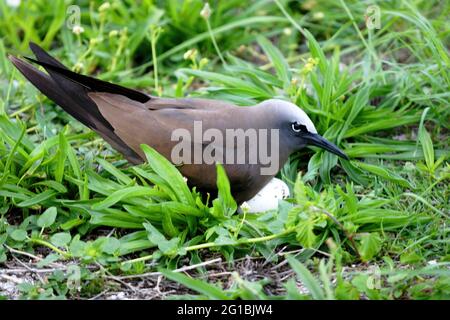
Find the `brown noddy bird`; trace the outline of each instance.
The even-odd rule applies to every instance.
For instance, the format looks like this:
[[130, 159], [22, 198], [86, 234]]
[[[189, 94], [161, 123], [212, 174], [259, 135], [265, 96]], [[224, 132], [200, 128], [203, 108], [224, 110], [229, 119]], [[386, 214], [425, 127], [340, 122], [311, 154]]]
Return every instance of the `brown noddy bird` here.
[[[224, 167], [230, 181], [231, 191], [238, 204], [250, 199], [260, 191], [280, 169], [292, 153], [308, 145], [318, 146], [348, 160], [346, 155], [337, 147], [318, 134], [312, 122], [303, 110], [291, 103], [276, 99], [267, 100], [254, 106], [239, 107], [227, 102], [217, 100], [184, 98], [176, 99], [155, 97], [142, 92], [76, 73], [71, 71], [36, 44], [30, 42], [30, 47], [37, 59], [25, 58], [45, 68], [48, 74], [42, 72], [27, 62], [10, 55], [9, 58], [21, 73], [41, 92], [75, 118], [96, 132], [133, 164], [142, 163], [146, 157], [139, 146], [146, 144], [152, 147], [167, 158], [171, 160], [171, 153], [178, 141], [173, 141], [172, 134], [175, 129], [182, 128], [193, 134], [195, 121], [201, 121], [202, 130], [213, 129], [226, 136], [226, 129], [278, 129], [279, 146], [276, 170], [268, 174], [261, 174], [262, 161], [250, 162], [247, 153], [244, 163], [225, 163]], [[184, 163], [179, 166], [179, 170], [188, 180], [189, 185], [212, 194], [216, 192], [216, 171], [215, 164], [201, 160], [200, 163]], [[216, 149], [216, 153], [221, 152], [224, 160], [230, 151], [227, 145], [220, 149]], [[248, 154], [252, 143], [246, 139], [245, 146]], [[200, 150], [205, 150], [210, 143], [202, 142]], [[231, 145], [233, 156], [241, 151]], [[268, 141], [266, 148], [271, 148]]]

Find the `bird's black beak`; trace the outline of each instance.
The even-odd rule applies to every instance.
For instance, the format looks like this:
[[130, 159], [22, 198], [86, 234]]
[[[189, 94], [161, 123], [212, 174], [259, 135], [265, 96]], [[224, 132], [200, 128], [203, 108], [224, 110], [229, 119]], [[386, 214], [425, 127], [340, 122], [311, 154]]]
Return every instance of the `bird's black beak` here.
[[319, 147], [324, 149], [346, 160], [349, 160], [348, 156], [335, 145], [324, 138], [318, 134], [312, 133], [307, 133], [302, 136], [306, 141], [308, 145], [311, 145]]

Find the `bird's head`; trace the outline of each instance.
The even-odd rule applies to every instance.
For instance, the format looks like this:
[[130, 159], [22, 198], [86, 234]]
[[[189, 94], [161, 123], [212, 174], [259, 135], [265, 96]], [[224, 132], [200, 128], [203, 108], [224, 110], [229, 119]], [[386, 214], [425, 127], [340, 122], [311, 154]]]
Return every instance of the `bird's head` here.
[[339, 156], [347, 160], [349, 159], [347, 155], [335, 145], [317, 133], [317, 131], [313, 123], [306, 113], [300, 108], [294, 104], [283, 100], [275, 99], [268, 99], [258, 105], [266, 109], [271, 116], [269, 117], [273, 127], [279, 129], [281, 139], [287, 147], [289, 153], [296, 151], [307, 146], [317, 146]]

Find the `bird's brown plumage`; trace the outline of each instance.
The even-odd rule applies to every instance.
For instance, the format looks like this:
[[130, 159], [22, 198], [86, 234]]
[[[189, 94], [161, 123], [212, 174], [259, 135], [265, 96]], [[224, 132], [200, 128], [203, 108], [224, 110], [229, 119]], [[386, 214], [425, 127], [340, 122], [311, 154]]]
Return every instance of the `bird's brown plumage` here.
[[[241, 108], [225, 102], [205, 99], [171, 99], [154, 97], [145, 103], [140, 103], [123, 96], [109, 93], [94, 93], [87, 94], [95, 102], [104, 118], [109, 122], [114, 129], [115, 134], [122, 140], [126, 142], [129, 147], [143, 158], [144, 154], [139, 146], [144, 143], [154, 148], [167, 158], [171, 160], [171, 153], [178, 141], [172, 141], [171, 136], [174, 129], [183, 128], [193, 133], [194, 121], [201, 121], [203, 131], [213, 128], [221, 131], [224, 137], [226, 129], [251, 128], [260, 114], [254, 107]], [[233, 194], [239, 203], [253, 197], [272, 177], [259, 174], [260, 164], [223, 164], [231, 184]], [[179, 166], [179, 170], [186, 176], [190, 185], [199, 187], [203, 191], [214, 193], [216, 186], [216, 170], [214, 164], [196, 164], [192, 163]], [[225, 154], [230, 151], [225, 148], [223, 152]], [[234, 155], [238, 152], [234, 147]], [[204, 149], [207, 144], [200, 146]]]
[[[141, 144], [148, 144], [171, 161], [174, 146], [180, 141], [172, 139], [174, 130], [183, 129], [188, 134], [184, 138], [193, 144], [192, 149], [200, 150], [201, 154], [213, 146], [216, 152], [228, 160], [228, 155], [234, 155], [235, 161], [225, 161], [224, 166], [230, 182], [232, 193], [238, 203], [250, 199], [267, 184], [285, 162], [291, 153], [309, 144], [321, 147], [345, 159], [349, 159], [340, 149], [319, 135], [310, 119], [300, 108], [289, 102], [273, 99], [267, 100], [255, 106], [239, 107], [227, 102], [207, 99], [192, 99], [188, 98], [176, 99], [154, 97], [144, 93], [70, 71], [36, 44], [31, 43], [30, 47], [37, 59], [26, 58], [44, 67], [48, 74], [43, 73], [28, 63], [13, 56], [9, 56], [10, 60], [26, 78], [44, 94], [75, 118], [98, 133], [114, 148], [120, 152], [132, 163], [142, 163], [145, 157], [141, 149]], [[216, 170], [214, 162], [207, 161], [201, 157], [200, 162], [196, 162], [193, 153], [190, 160], [179, 165], [179, 169], [188, 180], [188, 184], [213, 195], [216, 191]], [[274, 144], [270, 138], [250, 142], [245, 132], [249, 129], [254, 129], [259, 134], [265, 130], [272, 136], [272, 128], [279, 134], [279, 149], [269, 157], [275, 162], [270, 164], [271, 172], [262, 174], [261, 167], [267, 167], [266, 158], [258, 156], [250, 161], [262, 144], [272, 153]], [[229, 144], [227, 131], [241, 130], [241, 138], [244, 137], [244, 144], [234, 143]], [[205, 141], [203, 134], [209, 129], [214, 130], [228, 141], [221, 143], [214, 138]], [[197, 140], [194, 128], [196, 122], [202, 124], [202, 139]], [[238, 153], [245, 156], [245, 162], [236, 161]]]
[[[95, 131], [133, 163], [141, 163], [145, 157], [139, 145], [146, 144], [152, 147], [169, 159], [173, 148], [177, 141], [171, 141], [172, 131], [177, 128], [184, 128], [192, 132], [194, 121], [202, 121], [203, 130], [216, 128], [225, 134], [225, 129], [248, 128], [255, 127], [255, 123], [260, 123], [262, 128], [266, 128], [265, 121], [256, 121], [263, 116], [255, 107], [242, 108], [226, 102], [206, 99], [175, 99], [154, 97], [141, 92], [119, 86], [72, 72], [35, 44], [30, 44], [31, 49], [35, 53], [37, 60], [26, 58], [44, 67], [48, 73], [47, 75], [20, 59], [10, 55], [10, 59], [23, 75], [43, 93], [77, 119]], [[231, 184], [231, 189], [236, 201], [240, 203], [253, 197], [272, 177], [259, 174], [260, 164], [223, 164]], [[178, 167], [191, 186], [195, 186], [200, 190], [212, 193], [216, 192], [216, 170], [214, 164], [184, 164]], [[283, 154], [280, 162], [282, 166], [288, 155]]]

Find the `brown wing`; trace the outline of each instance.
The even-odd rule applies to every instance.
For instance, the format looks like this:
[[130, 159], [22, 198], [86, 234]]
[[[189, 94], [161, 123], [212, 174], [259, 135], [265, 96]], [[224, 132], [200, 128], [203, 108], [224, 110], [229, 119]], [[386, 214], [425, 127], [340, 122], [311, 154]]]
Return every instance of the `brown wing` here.
[[[210, 128], [218, 129], [225, 137], [225, 130], [229, 128], [242, 127], [247, 127], [247, 122], [251, 120], [242, 116], [242, 109], [230, 104], [213, 100], [199, 99], [175, 99], [155, 98], [145, 103], [140, 103], [123, 96], [106, 93], [90, 93], [89, 97], [96, 103], [102, 115], [112, 126], [116, 135], [120, 137], [127, 145], [142, 157], [145, 157], [139, 145], [146, 144], [152, 147], [169, 159], [173, 149], [179, 142], [178, 140], [172, 141], [172, 134], [175, 129], [185, 129], [191, 133], [191, 137], [183, 137], [193, 144], [198, 144], [193, 138], [194, 121], [201, 121], [203, 133]], [[212, 192], [216, 186], [216, 169], [214, 164], [192, 164], [193, 158], [190, 164], [186, 163], [179, 167], [180, 171], [187, 177], [190, 184]], [[234, 195], [247, 189], [252, 187], [254, 165], [239, 164], [241, 165], [224, 165], [230, 180]], [[226, 156], [227, 151], [225, 144], [222, 152]], [[210, 142], [206, 142], [201, 146], [203, 150]], [[220, 148], [221, 144], [215, 147]]]
[[[144, 156], [139, 145], [144, 143], [153, 147], [169, 159], [171, 159], [171, 151], [178, 141], [172, 141], [171, 136], [174, 129], [183, 128], [192, 133], [194, 121], [202, 121], [203, 130], [214, 128], [222, 132], [229, 128], [251, 128], [257, 115], [250, 116], [244, 109], [225, 102], [205, 99], [168, 99], [149, 96], [141, 92], [72, 72], [35, 44], [29, 44], [38, 60], [28, 59], [46, 68], [48, 75], [43, 73], [24, 61], [11, 56], [9, 58], [18, 69], [43, 93], [77, 119], [100, 134], [108, 142], [128, 159], [134, 163], [140, 163]], [[248, 199], [254, 192], [259, 190], [259, 185], [265, 182], [266, 177], [261, 177], [256, 165], [224, 165], [231, 183], [232, 191], [238, 202]], [[185, 164], [180, 167], [181, 172], [187, 177], [191, 185], [195, 185], [206, 191], [214, 191], [216, 186], [216, 170], [214, 164]], [[207, 144], [202, 143], [200, 147], [205, 148]], [[225, 147], [223, 154], [227, 152]]]

